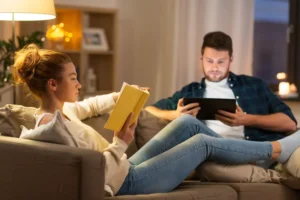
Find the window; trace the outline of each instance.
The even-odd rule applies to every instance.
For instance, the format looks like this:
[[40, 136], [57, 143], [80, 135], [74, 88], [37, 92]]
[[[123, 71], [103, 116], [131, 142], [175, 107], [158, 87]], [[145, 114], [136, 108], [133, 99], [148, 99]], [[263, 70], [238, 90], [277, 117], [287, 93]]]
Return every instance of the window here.
[[288, 42], [289, 38], [287, 33], [289, 26], [290, 4], [289, 0], [255, 0], [255, 4], [254, 15], [255, 19], [254, 28], [254, 40], [253, 63], [253, 75], [262, 79], [266, 81], [275, 92], [278, 87], [278, 81], [276, 77], [277, 73], [282, 72], [288, 73]]
[[299, 94], [300, 86], [300, 0], [255, 0], [255, 7], [254, 41], [253, 64], [253, 75], [257, 77], [261, 78], [267, 82], [273, 91], [278, 91], [278, 87], [279, 81], [276, 77], [277, 73], [284, 72], [288, 75], [286, 81], [292, 84], [295, 84]]
[[289, 18], [290, 16], [290, 21], [288, 31], [289, 38], [288, 49], [288, 81], [292, 83], [295, 83], [298, 89], [298, 93], [299, 93], [300, 87], [300, 1], [298, 0], [291, 0], [289, 1], [290, 5], [290, 13]]

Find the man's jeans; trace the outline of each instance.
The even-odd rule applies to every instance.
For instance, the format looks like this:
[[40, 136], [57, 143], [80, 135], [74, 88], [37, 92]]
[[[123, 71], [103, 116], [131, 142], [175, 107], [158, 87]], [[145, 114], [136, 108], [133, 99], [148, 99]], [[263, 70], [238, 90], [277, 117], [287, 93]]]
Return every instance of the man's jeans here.
[[230, 164], [243, 164], [259, 160], [263, 160], [271, 158], [272, 152], [272, 146], [270, 142], [256, 142], [233, 139], [220, 138], [220, 136], [209, 129], [199, 120], [189, 115], [183, 115], [170, 123], [129, 159], [131, 166], [128, 174], [124, 182], [117, 195], [136, 194], [146, 194], [164, 192], [170, 191], [176, 187], [200, 164], [206, 160], [215, 161], [219, 163]]

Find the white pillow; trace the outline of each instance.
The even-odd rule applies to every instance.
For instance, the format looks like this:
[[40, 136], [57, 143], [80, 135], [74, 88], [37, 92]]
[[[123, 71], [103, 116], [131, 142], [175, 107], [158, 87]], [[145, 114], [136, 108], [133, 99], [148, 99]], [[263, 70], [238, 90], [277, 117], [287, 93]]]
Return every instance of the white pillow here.
[[48, 123], [40, 126], [34, 129], [32, 129], [28, 130], [25, 126], [21, 126], [22, 130], [20, 137], [20, 138], [33, 140], [47, 142], [66, 145], [71, 146], [78, 147], [78, 145], [76, 141], [66, 126], [59, 110], [57, 110], [54, 114], [54, 116], [52, 120]]
[[300, 147], [298, 147], [292, 154], [288, 160], [283, 166], [283, 168], [285, 168], [290, 174], [299, 179], [300, 179]]

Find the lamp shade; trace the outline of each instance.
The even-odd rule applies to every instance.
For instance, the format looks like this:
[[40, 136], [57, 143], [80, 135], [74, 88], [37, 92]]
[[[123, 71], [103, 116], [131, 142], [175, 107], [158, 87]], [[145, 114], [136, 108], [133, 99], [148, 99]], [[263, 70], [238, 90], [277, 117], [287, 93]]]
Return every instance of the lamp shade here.
[[14, 15], [14, 20], [17, 21], [32, 21], [47, 20], [54, 19], [56, 16], [54, 4], [53, 0], [6, 0], [4, 3], [4, 0], [0, 0], [1, 4], [0, 9], [0, 20], [11, 21], [12, 21], [13, 17], [12, 15]]

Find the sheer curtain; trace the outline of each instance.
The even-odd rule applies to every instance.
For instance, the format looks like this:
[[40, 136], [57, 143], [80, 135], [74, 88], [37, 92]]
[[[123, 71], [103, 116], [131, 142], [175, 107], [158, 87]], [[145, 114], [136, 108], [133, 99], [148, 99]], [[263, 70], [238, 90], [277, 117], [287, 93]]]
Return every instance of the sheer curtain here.
[[252, 74], [252, 52], [254, 17], [253, 19], [254, 0], [142, 0], [118, 0], [117, 3], [120, 12], [119, 39], [119, 47], [117, 77], [116, 76], [117, 84], [120, 87], [123, 81], [151, 87], [152, 91], [148, 103], [148, 105], [162, 98], [169, 96], [186, 84], [193, 81], [199, 81], [202, 76], [202, 70], [200, 66], [200, 50], [203, 37], [207, 32], [219, 30], [224, 31], [232, 37], [234, 48], [234, 61], [231, 70], [238, 74]]

